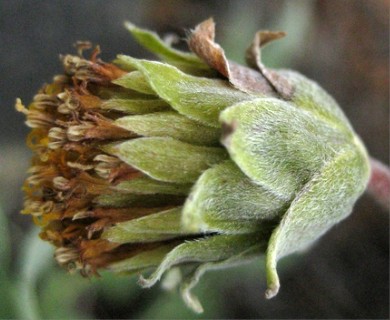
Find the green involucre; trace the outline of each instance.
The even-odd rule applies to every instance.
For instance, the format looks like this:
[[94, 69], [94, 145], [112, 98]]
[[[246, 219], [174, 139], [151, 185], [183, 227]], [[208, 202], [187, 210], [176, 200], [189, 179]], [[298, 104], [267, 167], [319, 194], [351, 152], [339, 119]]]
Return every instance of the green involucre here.
[[177, 112], [202, 123], [214, 127], [219, 127], [219, 113], [227, 107], [241, 101], [251, 100], [259, 96], [245, 93], [235, 89], [226, 81], [222, 80], [191, 76], [170, 65], [158, 62], [136, 59], [126, 56], [121, 55], [117, 58], [132, 65], [142, 72], [148, 80], [150, 85], [157, 94], [174, 108]]
[[185, 227], [189, 230], [200, 231], [205, 232], [210, 231], [214, 231], [231, 234], [253, 232], [268, 228], [267, 223], [281, 216], [287, 204], [284, 200], [277, 197], [260, 186], [252, 182], [230, 159], [205, 171], [197, 181], [191, 193], [185, 204], [182, 220]]
[[164, 112], [157, 112], [145, 115], [122, 117], [114, 122], [115, 124], [139, 135], [150, 137], [169, 137], [186, 142], [198, 145], [216, 145], [219, 143], [220, 129], [207, 126], [172, 111], [168, 111]]
[[188, 183], [195, 182], [201, 173], [209, 167], [226, 159], [227, 155], [226, 151], [220, 148], [197, 146], [186, 143], [167, 137], [146, 137], [132, 140], [118, 144], [119, 145], [109, 147], [108, 152], [115, 155], [126, 163], [138, 169], [154, 179], [161, 181], [177, 183]]

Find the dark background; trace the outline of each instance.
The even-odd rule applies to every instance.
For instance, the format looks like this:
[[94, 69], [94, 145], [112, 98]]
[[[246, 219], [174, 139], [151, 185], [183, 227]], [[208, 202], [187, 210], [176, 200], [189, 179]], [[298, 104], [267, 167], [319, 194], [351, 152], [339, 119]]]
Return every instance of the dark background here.
[[[27, 104], [43, 83], [51, 80], [52, 76], [62, 72], [58, 56], [62, 53], [75, 52], [72, 44], [78, 40], [89, 40], [101, 46], [103, 60], [112, 60], [118, 52], [140, 57], [146, 54], [131, 38], [122, 25], [125, 20], [155, 30], [161, 34], [172, 32], [184, 37], [184, 32], [212, 15], [217, 22], [217, 40], [225, 49], [229, 58], [243, 62], [245, 49], [258, 29], [286, 30], [288, 37], [264, 50], [263, 57], [268, 66], [295, 69], [316, 80], [337, 99], [371, 154], [385, 163], [389, 163], [389, 0], [265, 0], [261, 1], [233, 0], [206, 1], [194, 0], [134, 0], [130, 1], [74, 0], [46, 0], [42, 1], [0, 0], [0, 222], [0, 318], [191, 318], [196, 317], [183, 307], [176, 293], [164, 293], [161, 289], [141, 290], [135, 284], [136, 278], [120, 278], [105, 274], [102, 279], [89, 281], [77, 276], [69, 276], [51, 262], [52, 249], [39, 240], [29, 218], [18, 214], [22, 206], [21, 185], [28, 167], [30, 154], [24, 144], [28, 129], [23, 125], [24, 117], [16, 113], [13, 106], [17, 96]], [[389, 314], [389, 214], [377, 205], [367, 196], [363, 196], [358, 202], [352, 215], [329, 232], [309, 252], [282, 260], [281, 291], [277, 297], [267, 302], [263, 297], [265, 282], [262, 261], [258, 260], [245, 267], [211, 273], [204, 278], [197, 292], [207, 311], [199, 318], [388, 318]]]

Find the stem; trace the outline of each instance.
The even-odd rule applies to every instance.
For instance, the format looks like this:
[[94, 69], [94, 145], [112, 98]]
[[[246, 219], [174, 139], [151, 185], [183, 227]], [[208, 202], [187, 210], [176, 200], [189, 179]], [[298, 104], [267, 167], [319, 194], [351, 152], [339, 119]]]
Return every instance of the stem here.
[[385, 209], [390, 209], [390, 168], [377, 160], [373, 158], [370, 158], [371, 170], [371, 176], [367, 188], [367, 192], [373, 196], [376, 201], [382, 205]]

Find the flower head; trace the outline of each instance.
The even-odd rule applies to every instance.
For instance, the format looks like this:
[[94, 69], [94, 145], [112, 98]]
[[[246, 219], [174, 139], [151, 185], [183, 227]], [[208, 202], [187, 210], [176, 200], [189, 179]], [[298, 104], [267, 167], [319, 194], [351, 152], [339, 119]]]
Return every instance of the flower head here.
[[308, 246], [332, 226], [350, 213], [354, 203], [366, 186], [369, 170], [365, 149], [334, 100], [316, 84], [296, 72], [271, 70], [262, 65], [259, 47], [284, 35], [279, 32], [258, 32], [247, 53], [248, 67], [241, 66], [227, 60], [222, 48], [214, 42], [214, 23], [209, 19], [196, 27], [187, 40], [193, 53], [186, 53], [173, 49], [152, 33], [127, 23], [128, 28], [137, 40], [160, 58], [162, 62], [143, 60], [121, 55], [112, 64], [99, 60], [97, 48], [89, 59], [70, 55], [62, 57], [65, 72], [43, 87], [26, 109], [18, 99], [16, 108], [27, 115], [27, 125], [33, 128], [26, 141], [35, 154], [24, 187], [26, 198], [23, 213], [33, 215], [34, 222], [42, 228], [41, 238], [56, 245], [55, 259], [71, 271], [78, 270], [85, 276], [96, 274], [102, 268], [116, 272], [135, 273], [154, 270], [149, 277], [139, 279], [142, 286], [149, 287], [156, 283], [166, 271], [176, 266], [182, 268], [187, 274], [181, 286], [184, 301], [197, 312], [202, 310], [200, 302], [189, 292], [205, 271], [237, 264], [266, 252], [268, 289], [266, 296], [273, 297], [280, 287], [275, 265], [280, 258]]

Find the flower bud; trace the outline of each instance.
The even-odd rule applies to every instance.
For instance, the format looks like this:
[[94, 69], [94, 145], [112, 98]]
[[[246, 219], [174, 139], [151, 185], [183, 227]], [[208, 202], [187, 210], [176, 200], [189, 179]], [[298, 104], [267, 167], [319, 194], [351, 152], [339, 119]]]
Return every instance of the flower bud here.
[[365, 189], [370, 171], [365, 148], [335, 101], [314, 82], [293, 71], [277, 71], [266, 68], [260, 60], [260, 47], [285, 34], [278, 32], [259, 32], [247, 52], [248, 67], [241, 66], [227, 60], [222, 48], [214, 42], [214, 23], [209, 19], [196, 27], [187, 41], [193, 53], [185, 53], [172, 48], [151, 32], [140, 29], [131, 24], [126, 25], [136, 40], [160, 58], [162, 62], [142, 60], [120, 54], [113, 63], [106, 63], [97, 58], [97, 48], [89, 61], [81, 56], [66, 55], [62, 58], [65, 74], [54, 78], [52, 83], [43, 87], [26, 109], [18, 99], [16, 108], [27, 116], [26, 124], [32, 128], [26, 142], [35, 154], [24, 187], [26, 198], [22, 213], [30, 214], [41, 229], [40, 237], [56, 246], [55, 258], [60, 265], [87, 276], [96, 275], [101, 268], [127, 274], [152, 271], [149, 277], [140, 279], [141, 286], [148, 287], [154, 285], [164, 273], [174, 267], [182, 268], [187, 274], [181, 284], [182, 295], [188, 306], [198, 312], [203, 311], [200, 302], [190, 292], [205, 271], [236, 265], [260, 255], [266, 255], [267, 299], [277, 294], [280, 285], [276, 269], [278, 260], [291, 253], [305, 249], [335, 224], [350, 214], [355, 201]]

